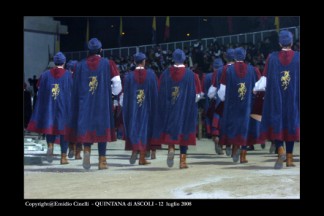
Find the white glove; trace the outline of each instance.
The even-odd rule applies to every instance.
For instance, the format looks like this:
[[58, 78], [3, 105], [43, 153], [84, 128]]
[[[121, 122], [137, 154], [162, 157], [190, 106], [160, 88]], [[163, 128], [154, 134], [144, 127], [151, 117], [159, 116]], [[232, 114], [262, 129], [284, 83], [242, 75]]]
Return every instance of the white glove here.
[[123, 104], [123, 93], [122, 93], [119, 98], [119, 104], [122, 108]]
[[265, 76], [262, 76], [255, 84], [255, 85], [253, 89], [253, 91], [265, 91], [266, 87], [267, 79]]
[[195, 102], [197, 103], [201, 98], [200, 94], [196, 94], [196, 97]]
[[118, 95], [122, 90], [122, 88], [120, 76], [116, 76], [111, 79], [111, 80], [113, 84], [111, 86], [112, 90], [112, 94], [114, 95]]
[[208, 90], [207, 96], [211, 99], [216, 98], [217, 88], [212, 85], [211, 85], [209, 89]]
[[222, 84], [221, 83], [220, 88], [217, 93], [219, 98], [220, 98], [221, 101], [224, 101], [225, 99], [226, 86]]
[[118, 106], [118, 101], [116, 100], [114, 100], [113, 103], [114, 108]]

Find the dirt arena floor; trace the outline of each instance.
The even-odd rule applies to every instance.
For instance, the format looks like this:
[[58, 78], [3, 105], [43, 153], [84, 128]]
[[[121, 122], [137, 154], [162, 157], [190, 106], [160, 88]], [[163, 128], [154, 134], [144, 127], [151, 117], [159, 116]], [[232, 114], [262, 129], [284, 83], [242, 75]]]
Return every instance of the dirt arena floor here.
[[189, 168], [179, 170], [179, 150], [176, 151], [174, 167], [168, 168], [166, 163], [167, 153], [167, 145], [157, 152], [157, 159], [151, 160], [152, 164], [145, 166], [138, 166], [138, 159], [134, 165], [129, 164], [130, 151], [124, 151], [124, 141], [120, 140], [107, 144], [107, 159], [109, 170], [98, 170], [98, 152], [96, 143], [92, 148], [91, 163], [92, 167], [88, 172], [82, 168], [82, 160], [69, 159], [70, 165], [60, 165], [60, 150], [59, 145], [55, 145], [55, 157], [53, 163], [49, 165], [44, 156], [42, 164], [32, 164], [24, 166], [24, 199], [31, 199], [300, 199], [300, 144], [296, 142], [294, 151], [296, 167], [285, 167], [279, 171], [273, 169], [276, 158], [275, 154], [269, 154], [270, 142], [263, 150], [260, 145], [255, 145], [255, 151], [248, 151], [247, 158], [249, 162], [245, 164], [233, 163], [232, 158], [225, 155], [216, 155], [212, 141], [208, 139], [197, 140], [197, 146], [189, 147], [187, 161]]

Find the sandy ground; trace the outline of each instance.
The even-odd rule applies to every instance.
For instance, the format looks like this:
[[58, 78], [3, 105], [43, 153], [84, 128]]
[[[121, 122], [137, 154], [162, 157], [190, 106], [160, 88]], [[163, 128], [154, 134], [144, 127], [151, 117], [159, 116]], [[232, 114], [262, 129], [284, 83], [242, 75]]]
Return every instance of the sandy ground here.
[[138, 166], [138, 159], [134, 165], [129, 164], [130, 151], [124, 151], [124, 142], [120, 140], [108, 144], [107, 150], [109, 170], [98, 170], [98, 153], [96, 143], [92, 148], [91, 163], [92, 167], [88, 172], [82, 168], [82, 160], [69, 159], [69, 165], [60, 165], [59, 145], [55, 145], [56, 157], [51, 165], [44, 158], [42, 165], [24, 165], [24, 199], [155, 199], [260, 199], [300, 199], [300, 144], [296, 142], [294, 151], [296, 167], [285, 167], [280, 170], [273, 170], [276, 154], [269, 154], [270, 143], [266, 143], [266, 148], [262, 150], [260, 145], [255, 145], [255, 151], [248, 151], [247, 159], [250, 161], [246, 164], [233, 163], [232, 159], [224, 155], [216, 155], [212, 141], [208, 139], [197, 140], [197, 146], [189, 147], [187, 162], [190, 168], [179, 170], [179, 150], [176, 151], [174, 167], [168, 168], [166, 164], [167, 152], [166, 146], [157, 151], [157, 159], [151, 160], [152, 164], [145, 166]]

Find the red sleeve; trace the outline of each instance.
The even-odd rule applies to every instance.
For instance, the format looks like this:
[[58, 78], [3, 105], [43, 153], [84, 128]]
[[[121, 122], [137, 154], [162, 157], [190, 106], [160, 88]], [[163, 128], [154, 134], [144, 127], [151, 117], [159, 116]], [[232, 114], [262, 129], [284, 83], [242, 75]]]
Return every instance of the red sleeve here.
[[222, 71], [220, 82], [221, 84], [226, 85], [226, 77], [227, 65], [225, 65]]
[[259, 80], [261, 78], [261, 74], [258, 68], [257, 67], [253, 67], [255, 68], [255, 72], [257, 76], [257, 80]]
[[270, 54], [269, 54], [266, 60], [265, 66], [263, 72], [263, 76], [267, 77], [265, 76], [267, 76], [268, 66]]
[[195, 77], [195, 84], [196, 94], [200, 94], [202, 91], [199, 78], [198, 74], [194, 73]]
[[110, 60], [109, 61], [111, 74], [111, 78], [116, 77], [114, 76], [119, 76], [120, 74], [118, 68], [115, 63], [114, 61]]

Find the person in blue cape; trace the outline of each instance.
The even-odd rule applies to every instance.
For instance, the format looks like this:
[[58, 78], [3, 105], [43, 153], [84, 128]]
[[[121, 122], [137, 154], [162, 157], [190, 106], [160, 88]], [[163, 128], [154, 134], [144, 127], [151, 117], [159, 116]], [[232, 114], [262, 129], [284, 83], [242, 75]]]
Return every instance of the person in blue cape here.
[[58, 134], [60, 136], [61, 156], [60, 164], [69, 164], [66, 156], [68, 145], [64, 137], [67, 133], [68, 125], [68, 121], [70, 113], [70, 104], [72, 84], [72, 75], [69, 71], [64, 69], [66, 58], [62, 52], [57, 52], [54, 57], [54, 61], [55, 67], [43, 72], [38, 83], [39, 87], [38, 96], [32, 116], [27, 128], [27, 130], [39, 133], [46, 134], [46, 139], [48, 147], [47, 154], [47, 161], [52, 164], [53, 158], [53, 154], [54, 142]]
[[157, 114], [158, 109], [158, 86], [157, 78], [153, 70], [145, 68], [146, 55], [140, 52], [134, 55], [136, 66], [135, 70], [129, 73], [124, 80], [124, 92], [122, 105], [123, 119], [125, 130], [125, 146], [131, 146], [132, 150], [132, 154], [130, 158], [130, 164], [134, 164], [136, 161], [138, 151], [140, 154], [139, 165], [144, 165], [151, 164], [145, 158], [146, 150], [148, 150], [153, 138], [153, 130], [156, 129], [154, 120]]
[[93, 38], [88, 41], [89, 56], [78, 63], [74, 75], [74, 80], [71, 103], [71, 116], [69, 128], [69, 141], [76, 143], [83, 143], [84, 147], [83, 162], [83, 169], [91, 169], [90, 157], [91, 151], [91, 145], [96, 142], [98, 146], [99, 157], [98, 170], [108, 169], [108, 165], [106, 161], [106, 150], [107, 142], [116, 141], [116, 135], [114, 127], [112, 95], [118, 95], [122, 89], [120, 76], [116, 64], [111, 60], [109, 60], [100, 56], [102, 49], [102, 44], [97, 38]]
[[[224, 108], [223, 115], [220, 122], [221, 137], [220, 138], [220, 144], [233, 144], [232, 153], [233, 161], [237, 163], [240, 157], [240, 163], [247, 163], [246, 156], [247, 145], [252, 145], [260, 142], [259, 131], [259, 127], [260, 123], [250, 117], [253, 100], [253, 87], [255, 83], [261, 76], [259, 71], [251, 65], [244, 63], [246, 52], [242, 47], [239, 47], [234, 50], [235, 63], [227, 67], [227, 70], [222, 74], [220, 88], [218, 91], [218, 95], [221, 100], [224, 101]], [[240, 146], [242, 147], [242, 151], [240, 150]]]
[[[217, 101], [213, 120], [214, 130], [217, 134], [217, 130], [218, 130], [218, 137], [216, 134], [215, 140], [214, 138], [215, 145], [215, 149], [216, 153], [222, 154], [222, 145], [219, 144], [219, 140], [220, 132], [219, 128], [220, 122], [220, 118], [222, 117], [224, 105], [224, 102], [220, 100], [217, 96], [217, 90], [219, 90], [220, 86], [220, 81], [222, 74], [226, 72], [227, 68], [228, 67], [233, 64], [234, 64], [234, 49], [230, 48], [225, 52], [226, 65], [221, 67], [220, 69], [213, 73], [212, 80], [212, 84], [208, 90], [208, 97], [211, 98], [216, 98]], [[231, 144], [226, 144], [226, 155], [229, 156], [231, 155]], [[218, 129], [216, 130], [215, 131], [216, 126]]]
[[[300, 85], [300, 53], [296, 51], [291, 50], [293, 43], [293, 36], [291, 32], [287, 30], [283, 30], [279, 32], [279, 43], [282, 48], [281, 51], [272, 53], [268, 56], [262, 77], [255, 85], [254, 91], [265, 91], [261, 125], [261, 138], [275, 141], [278, 154], [278, 158], [275, 164], [274, 168], [279, 169], [283, 168], [283, 163], [286, 158], [286, 167], [294, 167], [293, 158], [293, 154], [294, 142], [300, 140]], [[283, 146], [283, 141], [286, 145], [286, 152]]]
[[167, 163], [168, 167], [172, 167], [175, 153], [175, 144], [180, 144], [180, 169], [188, 168], [186, 161], [186, 157], [188, 145], [196, 145], [196, 137], [197, 107], [197, 103], [200, 97], [201, 90], [199, 78], [197, 74], [195, 74], [183, 64], [186, 58], [184, 52], [177, 48], [173, 53], [174, 65], [164, 71], [161, 76], [159, 82], [159, 122], [160, 144], [168, 144], [168, 152]]

